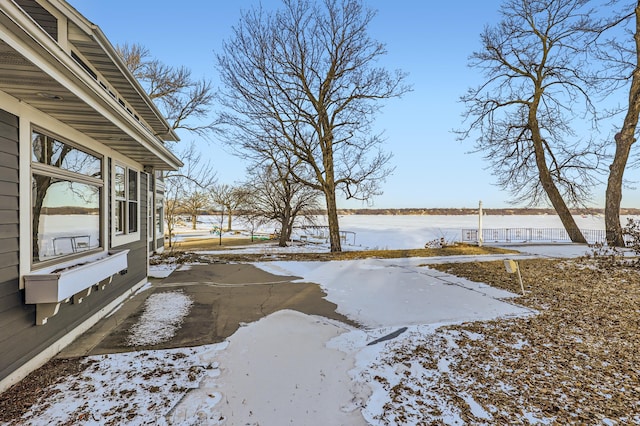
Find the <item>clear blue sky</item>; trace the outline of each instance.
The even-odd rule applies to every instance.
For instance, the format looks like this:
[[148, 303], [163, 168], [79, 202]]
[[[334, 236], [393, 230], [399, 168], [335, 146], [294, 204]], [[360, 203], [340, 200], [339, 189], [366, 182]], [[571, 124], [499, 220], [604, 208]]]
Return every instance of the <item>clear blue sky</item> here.
[[[384, 60], [388, 69], [401, 69], [409, 73], [408, 81], [415, 89], [402, 98], [388, 101], [377, 120], [379, 129], [385, 132], [387, 150], [394, 154], [392, 162], [396, 169], [383, 186], [384, 194], [375, 198], [373, 208], [436, 207], [475, 207], [481, 199], [485, 207], [506, 207], [509, 195], [493, 185], [494, 180], [480, 154], [471, 154], [473, 141], [458, 142], [450, 130], [460, 127], [463, 105], [457, 100], [467, 89], [482, 81], [477, 71], [467, 67], [467, 57], [479, 47], [479, 36], [485, 25], [497, 23], [499, 1], [428, 2], [423, 0], [367, 0], [368, 4], [379, 12], [369, 31], [373, 38], [386, 44], [388, 52]], [[259, 4], [259, 0], [212, 1], [208, 0], [167, 1], [113, 0], [68, 0], [72, 6], [100, 27], [113, 44], [138, 43], [148, 48], [154, 57], [169, 65], [190, 67], [195, 77], [206, 77], [218, 85], [214, 52], [221, 50], [222, 40], [230, 38], [231, 27], [239, 21], [240, 11]], [[215, 142], [207, 151], [213, 153], [212, 164], [217, 170], [218, 182], [230, 184], [243, 179], [245, 166], [242, 161], [224, 152], [221, 145]], [[638, 191], [625, 189], [622, 207], [638, 207]], [[603, 207], [604, 188], [596, 190], [594, 206]], [[279, 0], [262, 0], [263, 8], [277, 8], [281, 4]], [[640, 180], [640, 171], [627, 171], [628, 179]], [[342, 202], [341, 207], [364, 207], [361, 202]], [[185, 143], [195, 139], [191, 135], [179, 134]]]

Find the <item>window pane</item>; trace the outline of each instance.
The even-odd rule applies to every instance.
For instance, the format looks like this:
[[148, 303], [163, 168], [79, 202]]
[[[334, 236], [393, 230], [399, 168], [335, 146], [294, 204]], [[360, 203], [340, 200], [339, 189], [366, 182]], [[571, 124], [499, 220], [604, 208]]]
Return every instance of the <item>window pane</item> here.
[[129, 170], [129, 200], [131, 201], [135, 201], [139, 198], [137, 197], [138, 191], [137, 178], [138, 176], [137, 172], [134, 170]]
[[65, 149], [61, 150], [61, 155], [66, 153], [65, 157], [56, 159], [61, 163], [60, 167], [66, 170], [93, 177], [97, 178], [101, 178], [102, 173], [101, 170], [101, 160], [80, 150], [74, 148], [70, 148], [69, 145], [64, 145]]
[[147, 235], [148, 239], [152, 239], [154, 234], [154, 209], [152, 204], [153, 202], [153, 194], [149, 192], [147, 200]]
[[115, 201], [115, 229], [116, 233], [124, 233], [124, 218], [125, 208], [126, 204], [125, 201]]
[[35, 263], [101, 247], [100, 236], [100, 194], [102, 189], [98, 186], [75, 182], [34, 174], [33, 179], [32, 211], [33, 248], [32, 259]]
[[46, 136], [35, 132], [32, 135], [32, 161], [40, 163], [47, 164], [45, 148], [46, 144]]
[[97, 157], [49, 136], [44, 135], [38, 132], [33, 132], [32, 137], [32, 161], [60, 168], [72, 172], [101, 179], [102, 174], [101, 169], [102, 163], [101, 159]]
[[160, 237], [163, 235], [164, 230], [163, 223], [164, 219], [163, 204], [163, 198], [161, 194], [157, 193], [156, 195], [155, 216], [155, 223], [157, 236]]
[[128, 232], [130, 233], [137, 232], [138, 228], [137, 213], [137, 203], [135, 202], [130, 202], [129, 204], [128, 219]]
[[116, 166], [115, 169], [115, 180], [114, 178], [115, 197], [118, 199], [125, 199], [126, 192], [125, 189], [126, 188], [125, 183], [125, 171], [124, 167]]

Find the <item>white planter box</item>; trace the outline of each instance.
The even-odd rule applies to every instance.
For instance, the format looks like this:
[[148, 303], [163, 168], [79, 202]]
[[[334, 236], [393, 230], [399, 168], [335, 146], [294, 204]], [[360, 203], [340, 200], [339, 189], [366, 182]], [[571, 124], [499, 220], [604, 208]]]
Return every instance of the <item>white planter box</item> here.
[[49, 272], [43, 271], [30, 274], [24, 276], [25, 290], [25, 304], [37, 304], [37, 323], [42, 324], [46, 323], [48, 317], [57, 314], [60, 303], [74, 297], [74, 303], [80, 303], [84, 297], [88, 296], [94, 286], [120, 272], [128, 268], [127, 254], [130, 250], [114, 250], [91, 257], [82, 259], [80, 263], [68, 265], [61, 265], [55, 270]]

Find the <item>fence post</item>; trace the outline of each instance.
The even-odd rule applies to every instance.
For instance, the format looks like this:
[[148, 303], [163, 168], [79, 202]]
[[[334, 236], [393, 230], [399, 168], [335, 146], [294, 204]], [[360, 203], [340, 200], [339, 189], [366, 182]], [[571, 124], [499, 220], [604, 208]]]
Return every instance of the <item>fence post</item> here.
[[478, 235], [478, 246], [482, 247], [483, 243], [483, 217], [482, 202], [480, 199], [479, 204], [479, 214]]

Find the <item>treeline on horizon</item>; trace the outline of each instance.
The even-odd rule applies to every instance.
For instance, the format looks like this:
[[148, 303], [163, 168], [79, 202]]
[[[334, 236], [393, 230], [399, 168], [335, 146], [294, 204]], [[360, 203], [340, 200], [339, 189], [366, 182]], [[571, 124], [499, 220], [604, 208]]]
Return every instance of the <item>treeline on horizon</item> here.
[[[361, 209], [338, 209], [338, 215], [478, 215], [478, 208], [363, 208]], [[484, 215], [556, 215], [555, 210], [551, 208], [483, 208]], [[571, 211], [575, 215], [604, 215], [604, 208], [590, 208], [588, 209], [575, 209]], [[640, 208], [621, 208], [620, 215], [640, 215]], [[220, 215], [220, 210], [200, 210], [199, 215]], [[306, 213], [312, 215], [326, 215], [326, 210], [316, 210]], [[241, 210], [235, 210], [236, 215], [246, 213]]]
[[89, 208], [77, 206], [65, 206], [63, 207], [43, 207], [41, 210], [41, 215], [99, 215], [99, 209], [95, 208]]
[[[359, 215], [388, 215], [392, 216], [413, 215], [451, 216], [476, 215], [478, 214], [478, 208], [464, 208], [438, 207], [436, 208], [415, 208], [381, 209], [368, 208], [356, 209], [338, 209], [338, 214], [342, 216]], [[504, 216], [515, 215], [554, 215], [557, 213], [551, 208], [533, 208], [519, 207], [517, 208], [487, 209], [483, 208], [482, 212], [486, 215]], [[604, 209], [600, 208], [586, 209], [572, 210], [573, 215], [604, 215]], [[636, 216], [640, 215], [640, 208], [620, 208], [620, 216]], [[220, 210], [200, 210], [199, 215], [220, 215]], [[310, 215], [327, 215], [326, 210], [315, 210], [306, 213]], [[235, 215], [241, 215], [245, 212], [241, 210], [234, 210]]]
[[[478, 215], [478, 208], [414, 208], [382, 209], [365, 208], [361, 209], [338, 209], [339, 215]], [[554, 215], [557, 213], [551, 208], [484, 208], [482, 212], [486, 215]], [[587, 209], [571, 210], [574, 215], [604, 215], [604, 208], [591, 208]], [[640, 208], [621, 208], [620, 215], [640, 215]]]

